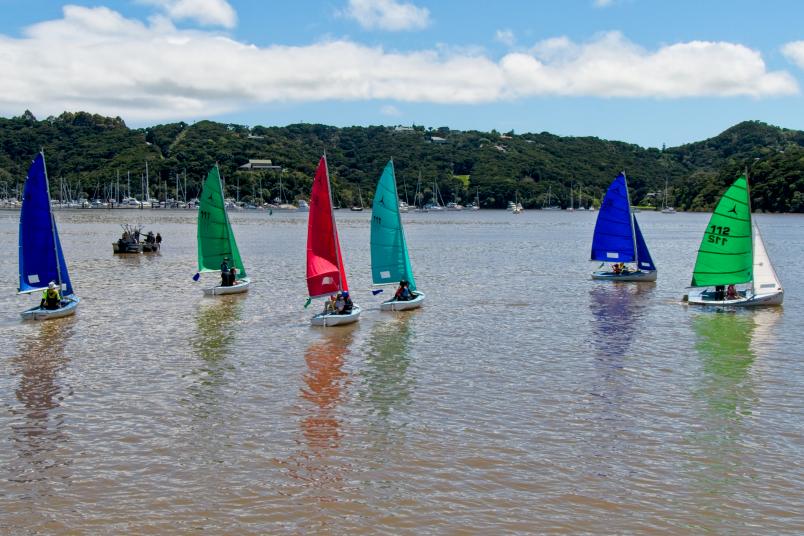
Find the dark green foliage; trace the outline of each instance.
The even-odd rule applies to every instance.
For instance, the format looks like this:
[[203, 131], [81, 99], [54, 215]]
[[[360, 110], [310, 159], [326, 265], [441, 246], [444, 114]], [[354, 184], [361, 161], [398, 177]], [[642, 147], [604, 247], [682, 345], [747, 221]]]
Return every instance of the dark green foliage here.
[[[187, 176], [188, 199], [194, 197], [209, 168], [218, 161], [224, 178], [227, 195], [247, 201], [268, 201], [278, 196], [280, 176], [285, 200], [307, 198], [318, 159], [326, 151], [337, 204], [345, 206], [358, 202], [358, 187], [366, 207], [370, 204], [375, 184], [387, 160], [393, 157], [401, 196], [412, 203], [419, 176], [425, 200], [430, 201], [434, 180], [445, 201], [471, 202], [478, 189], [482, 207], [504, 207], [516, 194], [526, 207], [542, 207], [550, 189], [554, 202], [567, 207], [570, 187], [583, 187], [583, 205], [598, 204], [608, 184], [620, 170], [626, 170], [634, 204], [659, 205], [666, 180], [670, 186], [670, 203], [684, 210], [707, 210], [741, 171], [750, 165], [753, 207], [768, 211], [804, 211], [804, 132], [778, 128], [758, 122], [743, 122], [711, 139], [674, 148], [657, 149], [587, 137], [560, 137], [545, 132], [524, 134], [451, 130], [447, 127], [400, 129], [378, 126], [338, 128], [313, 124], [296, 124], [283, 127], [253, 127], [204, 121], [189, 125], [183, 122], [131, 130], [119, 119], [79, 112], [39, 121], [28, 111], [16, 118], [0, 120], [0, 196], [11, 195], [23, 180], [31, 158], [41, 146], [45, 150], [54, 198], [57, 194], [59, 178], [75, 192], [78, 184], [91, 197], [102, 196], [119, 172], [122, 184], [130, 171], [132, 194], [140, 198], [140, 179], [148, 160], [151, 197], [175, 197], [175, 175]], [[238, 168], [250, 159], [270, 159], [284, 171], [243, 171]], [[457, 176], [470, 175], [468, 187]]]

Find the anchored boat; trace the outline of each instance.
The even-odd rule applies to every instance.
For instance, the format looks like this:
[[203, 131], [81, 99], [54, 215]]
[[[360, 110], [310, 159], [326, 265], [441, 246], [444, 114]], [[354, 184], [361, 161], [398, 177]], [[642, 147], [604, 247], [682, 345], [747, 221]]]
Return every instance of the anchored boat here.
[[[328, 172], [326, 156], [322, 156], [317, 168], [312, 188], [308, 225], [306, 274], [309, 299], [329, 297], [341, 293], [348, 294], [348, 284], [340, 247], [337, 228], [334, 218], [331, 188]], [[344, 314], [334, 312], [323, 312], [312, 317], [311, 324], [318, 326], [331, 326], [347, 324], [358, 321], [361, 311], [360, 307], [354, 304], [350, 313]]]
[[703, 305], [732, 306], [782, 305], [784, 291], [767, 253], [758, 227], [752, 219], [747, 175], [741, 175], [721, 197], [711, 217], [700, 246], [690, 286], [700, 289], [689, 293], [687, 300], [690, 304]]
[[403, 227], [399, 211], [398, 194], [394, 170], [393, 161], [389, 161], [380, 177], [373, 200], [370, 243], [371, 253], [372, 278], [375, 285], [387, 285], [407, 281], [413, 298], [409, 300], [398, 300], [393, 298], [382, 303], [381, 310], [392, 310], [397, 311], [419, 308], [425, 300], [425, 294], [416, 290], [416, 286], [410, 261]]
[[[229, 266], [235, 270], [235, 276], [224, 285], [222, 280], [220, 284], [202, 289], [205, 295], [237, 294], [247, 291], [251, 282], [246, 273], [234, 236], [225, 206], [222, 184], [217, 163], [210, 171], [204, 183], [199, 203], [197, 224], [198, 266], [199, 273], [211, 272], [220, 272], [224, 259]], [[193, 278], [198, 279], [198, 274]]]
[[597, 280], [628, 281], [656, 281], [657, 271], [635, 216], [632, 212], [625, 173], [621, 172], [608, 188], [598, 214], [592, 243], [591, 260], [612, 263], [612, 269], [592, 272], [591, 278]]
[[19, 241], [19, 293], [47, 292], [50, 283], [54, 282], [60, 298], [58, 307], [51, 309], [40, 306], [34, 307], [21, 313], [22, 319], [43, 320], [64, 317], [74, 314], [80, 300], [74, 293], [62, 249], [54, 216], [52, 212], [44, 154], [40, 151], [34, 160], [29, 170], [24, 187], [23, 198], [20, 216]]

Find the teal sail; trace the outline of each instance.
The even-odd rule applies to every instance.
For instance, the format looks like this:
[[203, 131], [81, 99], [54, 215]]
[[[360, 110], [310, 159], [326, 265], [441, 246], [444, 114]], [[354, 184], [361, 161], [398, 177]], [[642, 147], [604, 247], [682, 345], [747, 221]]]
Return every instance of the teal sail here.
[[373, 201], [370, 239], [372, 274], [373, 283], [378, 285], [387, 284], [395, 284], [402, 280], [407, 280], [411, 291], [417, 290], [410, 261], [400, 215], [398, 194], [394, 171], [393, 161], [389, 161], [384, 170], [378, 182]]
[[72, 295], [73, 291], [50, 202], [49, 187], [45, 163], [44, 154], [38, 153], [29, 170], [24, 187], [19, 229], [19, 292], [26, 293], [34, 292], [47, 288], [51, 281], [56, 282], [60, 288], [64, 285], [64, 295]]

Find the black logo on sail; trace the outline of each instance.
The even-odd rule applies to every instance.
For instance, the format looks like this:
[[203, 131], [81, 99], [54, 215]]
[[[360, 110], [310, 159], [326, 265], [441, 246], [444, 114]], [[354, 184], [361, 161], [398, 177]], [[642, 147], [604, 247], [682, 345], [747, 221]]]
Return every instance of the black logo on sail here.
[[728, 211], [730, 213], [735, 213], [733, 214], [737, 215], [736, 204], [734, 204], [733, 208]]

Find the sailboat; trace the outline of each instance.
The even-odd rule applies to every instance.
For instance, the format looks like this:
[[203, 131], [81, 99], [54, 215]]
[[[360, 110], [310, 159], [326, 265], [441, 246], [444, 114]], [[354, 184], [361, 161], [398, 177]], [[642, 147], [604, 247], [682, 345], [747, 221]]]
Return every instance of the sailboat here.
[[676, 210], [672, 207], [668, 205], [668, 184], [666, 179], [666, 183], [664, 192], [663, 203], [663, 207], [660, 213], [667, 214], [675, 214]]
[[618, 271], [613, 267], [611, 271], [594, 271], [591, 276], [595, 280], [631, 281], [656, 281], [657, 272], [635, 216], [632, 212], [625, 173], [621, 172], [610, 185], [605, 195], [598, 214], [592, 243], [591, 260], [613, 263], [622, 266], [626, 263], [632, 263], [636, 265], [633, 269], [625, 268]]
[[50, 282], [54, 282], [61, 295], [61, 303], [59, 309], [47, 309], [37, 306], [20, 313], [23, 319], [42, 320], [64, 317], [74, 314], [80, 300], [74, 293], [64, 257], [54, 216], [52, 212], [48, 180], [43, 152], [39, 152], [31, 165], [24, 186], [19, 229], [19, 284], [18, 291], [23, 294], [41, 292], [48, 288]]
[[[332, 196], [326, 158], [322, 156], [318, 165], [312, 187], [308, 225], [307, 250], [307, 285], [310, 299], [326, 297], [342, 292], [348, 292], [348, 284], [340, 247], [338, 233], [332, 207]], [[362, 309], [355, 304], [350, 314], [342, 314], [322, 312], [311, 318], [311, 325], [330, 326], [348, 324], [358, 320]]]
[[398, 206], [398, 195], [393, 163], [392, 159], [386, 166], [379, 180], [373, 201], [370, 245], [371, 251], [372, 281], [376, 285], [395, 284], [403, 280], [408, 282], [413, 299], [405, 301], [398, 301], [393, 298], [382, 303], [381, 310], [406, 310], [420, 307], [425, 299], [425, 294], [416, 290], [416, 285], [408, 253], [406, 241]]
[[[739, 177], [721, 197], [710, 219], [699, 249], [690, 286], [701, 289], [689, 294], [687, 300], [690, 304], [739, 306], [782, 305], [784, 293], [783, 289], [765, 248], [758, 226], [752, 219], [748, 180], [745, 174]], [[730, 299], [722, 289], [727, 285], [745, 285]]]
[[569, 206], [566, 210], [571, 212], [575, 210], [574, 206], [573, 189], [572, 184], [570, 187], [570, 202]]
[[474, 201], [470, 206], [471, 211], [472, 210], [480, 210], [479, 192], [479, 188], [476, 188], [476, 197]]
[[543, 205], [542, 210], [549, 210], [551, 211], [560, 210], [560, 206], [554, 205], [552, 203], [552, 187], [550, 184], [548, 187], [548, 191], [547, 200], [545, 205]]
[[350, 210], [353, 211], [363, 211], [364, 209], [362, 197], [362, 195], [359, 185], [358, 188], [358, 192], [360, 205], [358, 206], [355, 205], [351, 206]]
[[522, 206], [521, 202], [518, 201], [518, 191], [516, 191], [515, 194], [515, 201], [511, 207], [511, 210], [512, 214], [521, 214], [523, 210], [523, 206]]
[[[230, 286], [219, 285], [202, 289], [205, 295], [237, 294], [247, 291], [250, 285], [250, 280], [247, 276], [234, 236], [225, 206], [223, 191], [218, 165], [216, 164], [209, 172], [203, 186], [199, 204], [197, 230], [198, 256], [198, 272], [211, 272], [220, 271], [221, 265], [225, 258], [229, 266], [236, 270], [236, 277]], [[198, 279], [197, 273], [194, 279]]]

